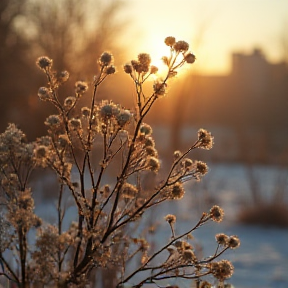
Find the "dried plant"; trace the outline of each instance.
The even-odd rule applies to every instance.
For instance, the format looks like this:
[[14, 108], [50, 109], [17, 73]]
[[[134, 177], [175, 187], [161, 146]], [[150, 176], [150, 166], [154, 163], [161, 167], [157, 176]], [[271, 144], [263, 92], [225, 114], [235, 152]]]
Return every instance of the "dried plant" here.
[[[47, 76], [48, 86], [39, 88], [38, 95], [41, 100], [48, 102], [56, 107], [57, 114], [48, 116], [45, 122], [48, 128], [48, 134], [31, 143], [27, 143], [24, 133], [13, 124], [9, 125], [6, 131], [0, 135], [1, 206], [2, 210], [1, 218], [0, 251], [1, 275], [21, 287], [89, 287], [91, 272], [99, 270], [117, 271], [113, 286], [118, 287], [141, 287], [148, 283], [155, 283], [159, 280], [178, 277], [197, 280], [198, 287], [211, 287], [205, 276], [212, 275], [218, 280], [219, 288], [233, 273], [233, 265], [227, 260], [216, 260], [226, 249], [234, 249], [240, 245], [239, 237], [216, 234], [215, 255], [203, 258], [199, 257], [190, 241], [193, 231], [209, 221], [221, 222], [224, 214], [223, 210], [218, 206], [213, 206], [208, 212], [204, 212], [197, 223], [179, 236], [174, 229], [176, 215], [168, 214], [163, 221], [167, 221], [171, 229], [171, 235], [159, 249], [154, 250], [145, 236], [138, 237], [139, 224], [147, 210], [169, 200], [178, 201], [184, 196], [184, 181], [199, 180], [209, 171], [205, 162], [191, 160], [188, 156], [191, 151], [198, 148], [207, 149], [212, 148], [213, 138], [210, 133], [203, 129], [199, 129], [197, 141], [184, 152], [175, 151], [173, 162], [166, 176], [151, 189], [143, 189], [143, 179], [150, 174], [156, 174], [161, 167], [150, 125], [145, 122], [145, 118], [157, 100], [166, 95], [167, 87], [170, 78], [175, 76], [183, 65], [195, 63], [195, 56], [188, 51], [189, 45], [184, 41], [176, 41], [174, 37], [166, 37], [165, 44], [170, 48], [170, 55], [162, 58], [168, 70], [164, 78], [155, 80], [151, 94], [147, 95], [144, 87], [159, 69], [151, 64], [151, 57], [145, 53], [139, 54], [137, 59], [124, 66], [124, 70], [131, 78], [135, 86], [136, 106], [130, 110], [110, 101], [98, 101], [96, 97], [99, 87], [110, 75], [114, 74], [113, 57], [110, 53], [104, 52], [99, 59], [100, 72], [90, 85], [81, 81], [76, 82], [74, 95], [61, 100], [58, 88], [68, 80], [70, 74], [66, 71], [57, 73], [52, 70], [52, 60], [45, 56], [38, 58], [36, 64]], [[34, 169], [54, 169], [59, 185], [56, 224], [44, 223], [34, 212], [33, 192], [29, 185], [29, 178]], [[78, 214], [76, 222], [71, 221], [70, 228], [64, 231], [63, 222], [65, 215], [65, 205], [63, 195], [69, 191]], [[79, 107], [83, 97], [88, 97], [89, 106]], [[90, 100], [87, 92], [88, 88], [92, 90]], [[168, 254], [168, 259], [163, 262], [163, 255]]]

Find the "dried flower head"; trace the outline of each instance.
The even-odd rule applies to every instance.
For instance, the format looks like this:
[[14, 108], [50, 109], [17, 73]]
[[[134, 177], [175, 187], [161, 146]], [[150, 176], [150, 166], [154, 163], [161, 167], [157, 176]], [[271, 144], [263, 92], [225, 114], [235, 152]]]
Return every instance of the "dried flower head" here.
[[68, 96], [70, 97], [65, 98], [64, 103], [64, 107], [67, 109], [71, 109], [74, 105], [76, 101], [76, 97], [72, 96]]
[[75, 118], [73, 118], [69, 120], [69, 125], [71, 129], [76, 130], [81, 129], [82, 126], [81, 121], [82, 120]]
[[195, 62], [196, 58], [194, 54], [192, 53], [188, 53], [184, 56], [184, 60], [189, 64], [193, 64]]
[[211, 134], [211, 133], [206, 130], [201, 128], [198, 132], [198, 137], [199, 145], [198, 147], [203, 149], [210, 150], [213, 146], [213, 142], [214, 138]]
[[234, 235], [232, 236], [230, 236], [227, 243], [229, 247], [229, 248], [234, 249], [238, 248], [240, 245], [240, 238], [239, 240], [238, 236]]
[[212, 262], [210, 266], [210, 269], [214, 277], [221, 281], [223, 281], [228, 278], [229, 278], [233, 275], [234, 269], [234, 268], [231, 262], [227, 260], [222, 260], [218, 262]]
[[193, 248], [193, 247], [189, 242], [183, 241], [181, 242], [183, 242], [183, 246], [184, 250], [192, 250]]
[[181, 161], [181, 165], [184, 169], [189, 170], [191, 169], [193, 165], [193, 161], [189, 158], [185, 158]]
[[18, 204], [20, 209], [23, 209], [28, 211], [32, 211], [34, 207], [34, 201], [32, 197], [31, 196], [31, 190], [29, 189], [24, 190], [26, 191], [21, 191], [21, 192], [18, 197]]
[[164, 64], [165, 65], [169, 66], [170, 62], [168, 57], [166, 56], [164, 56], [161, 58]]
[[1, 180], [1, 186], [6, 187], [12, 186], [16, 186], [17, 187], [19, 183], [19, 181], [18, 177], [15, 173], [11, 173]]
[[59, 126], [60, 126], [61, 122], [61, 120], [59, 116], [60, 115], [51, 115], [47, 118], [46, 119], [44, 123], [51, 128], [55, 128]]
[[100, 110], [100, 114], [102, 118], [107, 119], [112, 117], [113, 115], [113, 106], [115, 105], [111, 104], [107, 104], [103, 106], [102, 106]]
[[113, 58], [112, 54], [108, 52], [103, 52], [99, 59], [99, 64], [102, 66], [106, 66], [110, 65], [111, 61], [112, 63]]
[[85, 93], [88, 89], [88, 84], [86, 82], [82, 81], [77, 81], [75, 84], [75, 91], [77, 95], [78, 96], [79, 96]]
[[155, 147], [155, 142], [152, 137], [145, 137], [144, 142], [144, 147]]
[[89, 117], [91, 113], [91, 109], [87, 107], [82, 107], [81, 110], [82, 115], [84, 118], [88, 118]]
[[145, 148], [146, 154], [150, 156], [157, 157], [158, 157], [158, 154], [156, 149], [152, 146], [148, 146], [146, 147]]
[[179, 159], [182, 155], [181, 151], [177, 150], [173, 152], [175, 153], [173, 155], [175, 160]]
[[70, 76], [68, 71], [64, 70], [66, 71], [61, 71], [58, 76], [58, 80], [62, 83], [66, 82], [69, 78], [69, 76]]
[[195, 166], [196, 164], [196, 172], [201, 174], [202, 176], [206, 174], [208, 171], [208, 167], [206, 163], [201, 161], [196, 161]]
[[[229, 283], [225, 283], [223, 287], [224, 288], [234, 288], [234, 286], [233, 285]], [[221, 283], [219, 283], [217, 287], [217, 288], [221, 288], [220, 285], [221, 287]]]
[[183, 198], [183, 197], [185, 193], [185, 191], [181, 182], [178, 182], [174, 184], [171, 190], [171, 197], [172, 199], [176, 199], [178, 200], [182, 198]]
[[58, 138], [58, 142], [60, 146], [60, 147], [65, 148], [69, 143], [69, 139], [67, 135], [65, 134], [61, 134], [61, 136], [60, 134]]
[[158, 71], [158, 67], [157, 67], [153, 65], [151, 65], [150, 68], [150, 74], [156, 74]]
[[114, 65], [111, 65], [107, 67], [106, 70], [106, 74], [111, 75], [109, 74], [114, 74], [116, 71], [116, 69]]
[[51, 98], [51, 94], [49, 89], [45, 87], [40, 87], [38, 91], [38, 96], [41, 100], [45, 101]]
[[133, 185], [129, 183], [125, 183], [122, 187], [121, 191], [123, 198], [130, 199], [136, 198], [135, 197], [138, 192], [138, 189]]
[[186, 52], [189, 48], [189, 44], [187, 42], [180, 40], [181, 41], [177, 41], [173, 46], [173, 48], [176, 50], [174, 51], [181, 52]]
[[131, 60], [131, 65], [134, 70], [139, 73], [143, 72], [143, 70], [142, 66], [140, 62], [136, 60]]
[[166, 221], [170, 224], [174, 224], [176, 221], [176, 216], [172, 214], [167, 214], [165, 217], [165, 221]]
[[216, 234], [215, 237], [216, 240], [219, 245], [226, 246], [228, 242], [229, 237], [226, 234], [222, 233], [218, 233], [220, 234]]
[[129, 110], [125, 110], [121, 111], [116, 117], [116, 120], [119, 126], [122, 127], [126, 125], [126, 124], [130, 122], [132, 116]]
[[46, 56], [43, 56], [39, 57], [36, 61], [36, 65], [41, 69], [45, 71], [49, 70], [52, 66], [53, 61], [49, 58]]
[[36, 147], [34, 151], [35, 157], [38, 159], [46, 158], [48, 154], [48, 150], [47, 146], [41, 145], [40, 145]]
[[212, 288], [212, 284], [207, 281], [202, 281], [204, 282], [201, 282], [200, 288]]
[[151, 62], [151, 58], [149, 54], [145, 53], [140, 53], [138, 56], [138, 60], [142, 65], [149, 66]]
[[167, 84], [162, 82], [158, 80], [156, 81], [155, 82], [153, 86], [153, 88], [155, 95], [160, 96], [161, 96], [165, 95], [166, 91]]
[[42, 137], [38, 139], [39, 144], [42, 145], [49, 147], [52, 143], [52, 140], [50, 136], [42, 136]]
[[134, 243], [138, 245], [141, 252], [146, 252], [149, 248], [150, 246], [146, 239], [142, 238], [134, 238], [132, 239]]
[[113, 103], [111, 103], [112, 105], [112, 112], [113, 116], [117, 117], [123, 110], [124, 109], [120, 108], [120, 106]]
[[132, 69], [132, 65], [130, 64], [125, 64], [123, 68], [125, 73], [130, 74], [131, 74], [133, 70]]
[[164, 41], [166, 45], [171, 47], [175, 44], [176, 40], [175, 37], [169, 36], [167, 37], [166, 37]]
[[150, 156], [147, 159], [147, 163], [148, 169], [149, 169], [154, 172], [158, 172], [159, 168], [160, 170], [160, 165], [159, 161], [156, 157]]
[[139, 73], [145, 73], [149, 72], [151, 60], [150, 55], [146, 53], [140, 53], [138, 56], [138, 60], [132, 60], [131, 63], [132, 66], [135, 71]]
[[110, 187], [107, 183], [106, 185], [103, 185], [105, 186], [101, 188], [100, 193], [105, 197], [107, 197], [110, 193], [111, 192]]
[[153, 131], [151, 126], [145, 123], [143, 123], [140, 128], [140, 133], [146, 135], [144, 136], [148, 136], [151, 135]]
[[184, 241], [179, 240], [175, 242], [174, 245], [177, 249], [179, 251], [185, 250], [184, 249], [184, 242], [186, 241]]
[[142, 252], [146, 252], [150, 247], [150, 245], [146, 239], [140, 239], [139, 245], [140, 243], [140, 249]]
[[182, 256], [184, 261], [190, 263], [188, 262], [193, 262], [196, 258], [194, 252], [192, 250], [188, 249], [186, 249], [185, 251], [184, 249]]
[[217, 222], [221, 222], [223, 219], [224, 213], [223, 209], [216, 205], [214, 205], [210, 210], [210, 216], [213, 221]]

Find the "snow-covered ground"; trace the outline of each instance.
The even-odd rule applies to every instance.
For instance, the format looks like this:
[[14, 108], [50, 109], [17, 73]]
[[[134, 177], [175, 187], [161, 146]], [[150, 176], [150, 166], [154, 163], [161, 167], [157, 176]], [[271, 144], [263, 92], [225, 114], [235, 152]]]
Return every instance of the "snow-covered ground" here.
[[[216, 203], [224, 209], [225, 215], [223, 222], [219, 224], [201, 227], [195, 234], [203, 244], [205, 254], [208, 253], [211, 247], [215, 247], [215, 241], [213, 237], [216, 233], [223, 232], [229, 235], [237, 235], [241, 240], [241, 246], [237, 249], [227, 253], [223, 256], [231, 260], [235, 267], [235, 271], [230, 281], [236, 288], [288, 288], [288, 228], [265, 227], [241, 225], [236, 223], [237, 214], [240, 209], [244, 209], [245, 205], [249, 204], [251, 195], [248, 181], [247, 180], [247, 168], [241, 165], [211, 165], [210, 174], [204, 177], [202, 183], [198, 183], [188, 187], [188, 194], [191, 201], [185, 201], [186, 207], [184, 214], [189, 214], [189, 202], [192, 203], [190, 211], [194, 211], [192, 206], [204, 208], [209, 206], [207, 202], [212, 204]], [[274, 167], [261, 166], [253, 168], [253, 172], [256, 176], [262, 196], [266, 199], [271, 198], [276, 186], [284, 183], [283, 178], [288, 179], [288, 171]], [[287, 190], [285, 190], [285, 200], [288, 206], [288, 200]], [[287, 185], [279, 188], [283, 189], [288, 189]]]
[[[288, 288], [288, 228], [282, 229], [274, 227], [270, 228], [266, 228], [258, 226], [247, 226], [236, 223], [237, 213], [245, 204], [249, 203], [251, 195], [249, 191], [249, 184], [247, 181], [247, 172], [246, 168], [240, 165], [211, 165], [209, 174], [204, 177], [201, 183], [188, 184], [184, 199], [171, 205], [167, 203], [153, 216], [159, 222], [164, 222], [159, 231], [156, 242], [160, 241], [163, 236], [169, 235], [169, 230], [163, 218], [167, 213], [173, 213], [177, 216], [176, 233], [182, 232], [195, 223], [203, 211], [209, 211], [210, 206], [216, 204], [222, 207], [225, 212], [225, 217], [222, 223], [210, 223], [198, 229], [194, 234], [195, 240], [200, 242], [203, 249], [203, 253], [206, 257], [210, 255], [215, 251], [216, 243], [214, 237], [216, 233], [222, 232], [228, 235], [238, 235], [241, 241], [241, 245], [238, 249], [229, 251], [222, 257], [232, 261], [235, 268], [235, 272], [229, 282], [236, 288]], [[263, 197], [270, 198], [276, 183], [280, 183], [278, 177], [282, 172], [288, 176], [287, 170], [283, 172], [272, 167], [257, 167], [255, 172], [258, 176], [260, 180]], [[53, 206], [45, 203], [37, 210], [40, 215], [47, 219], [51, 218]], [[177, 282], [185, 287], [189, 287], [186, 283], [182, 283]], [[286, 204], [287, 202], [287, 190], [286, 193]]]

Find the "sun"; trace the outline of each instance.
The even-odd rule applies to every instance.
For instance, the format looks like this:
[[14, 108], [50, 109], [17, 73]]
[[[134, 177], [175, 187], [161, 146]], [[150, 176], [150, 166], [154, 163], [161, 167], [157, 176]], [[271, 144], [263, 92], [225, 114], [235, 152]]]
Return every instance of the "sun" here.
[[153, 42], [158, 45], [153, 45], [146, 47], [146, 48], [143, 52], [147, 53], [150, 55], [151, 59], [151, 65], [153, 65], [157, 67], [158, 69], [158, 73], [156, 74], [160, 74], [164, 76], [165, 73], [167, 73], [167, 67], [164, 63], [162, 59], [164, 56], [168, 56], [169, 58], [170, 53], [170, 49], [169, 47], [165, 45], [164, 40], [163, 43], [157, 41]]
[[[150, 48], [148, 52], [146, 53], [149, 53], [151, 57], [151, 64], [159, 68], [157, 75], [158, 77], [162, 77], [166, 76], [168, 68], [164, 63], [163, 59], [161, 59], [165, 56], [169, 58], [171, 54], [170, 47], [166, 45], [163, 40], [163, 43], [160, 43], [154, 47], [148, 47]], [[190, 65], [188, 64], [189, 65], [184, 65], [184, 66], [177, 70], [178, 74], [179, 75], [185, 73], [189, 70]], [[180, 61], [176, 61], [176, 63], [181, 61], [183, 59], [181, 53], [178, 57], [178, 60]]]

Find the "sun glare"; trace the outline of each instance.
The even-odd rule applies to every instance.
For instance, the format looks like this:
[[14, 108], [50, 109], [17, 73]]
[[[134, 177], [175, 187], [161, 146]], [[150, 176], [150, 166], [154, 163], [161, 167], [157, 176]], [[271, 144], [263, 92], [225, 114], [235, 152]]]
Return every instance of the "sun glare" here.
[[[132, 51], [130, 49], [131, 55], [132, 53], [135, 60], [138, 54], [143, 53], [148, 53], [151, 58], [151, 65], [157, 66], [158, 71], [155, 76], [158, 78], [164, 78], [167, 74], [167, 67], [162, 60], [163, 56], [170, 57], [170, 47], [164, 43], [165, 35], [150, 35], [151, 39], [148, 41], [146, 41], [145, 33], [142, 38], [140, 38], [136, 45], [133, 46]], [[182, 75], [188, 71], [190, 71], [191, 65], [184, 65], [178, 72]], [[183, 60], [181, 55], [179, 55], [179, 61]], [[180, 40], [177, 37], [176, 40]]]
[[[163, 56], [170, 57], [170, 47], [167, 46], [163, 43], [161, 42], [152, 49], [154, 50], [151, 49], [149, 53], [152, 59], [151, 64], [152, 65], [153, 65], [159, 68], [157, 75], [159, 77], [165, 76], [167, 72], [167, 67], [162, 60]], [[181, 74], [185, 73], [188, 69], [187, 68], [188, 65], [184, 65], [178, 72]], [[180, 54], [179, 57], [179, 61], [183, 60], [182, 59]]]
[[162, 59], [163, 56], [168, 56], [169, 58], [170, 52], [170, 48], [163, 43], [161, 42], [157, 45], [155, 45], [152, 50], [150, 47], [150, 51], [148, 53], [150, 54], [152, 61], [151, 60], [151, 65], [158, 67], [159, 71], [157, 74], [162, 76], [163, 75], [167, 72], [167, 67], [164, 63]]

